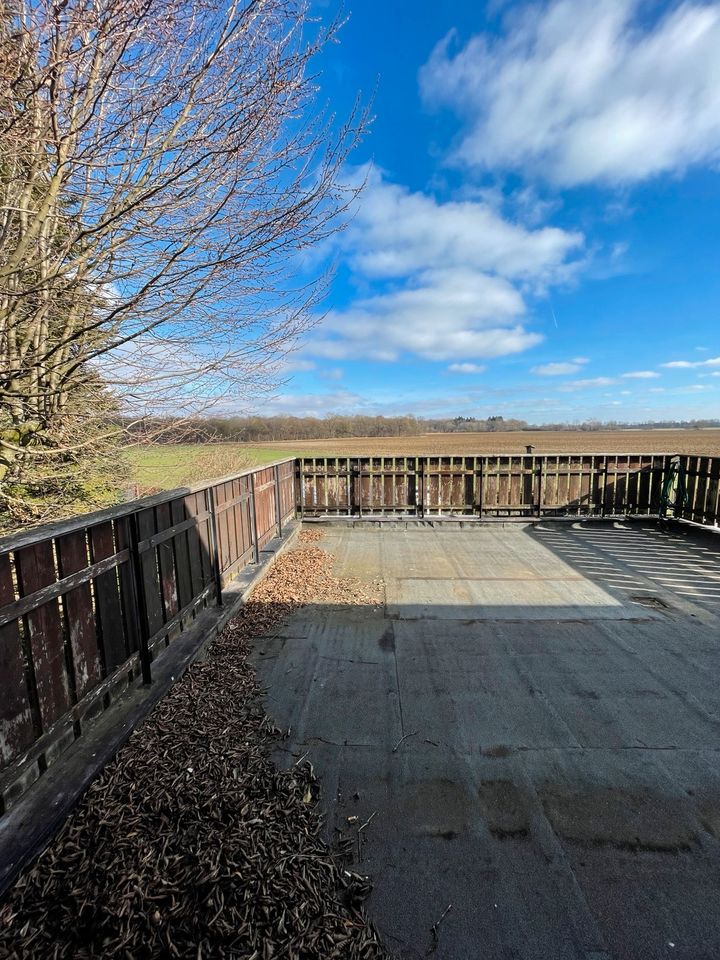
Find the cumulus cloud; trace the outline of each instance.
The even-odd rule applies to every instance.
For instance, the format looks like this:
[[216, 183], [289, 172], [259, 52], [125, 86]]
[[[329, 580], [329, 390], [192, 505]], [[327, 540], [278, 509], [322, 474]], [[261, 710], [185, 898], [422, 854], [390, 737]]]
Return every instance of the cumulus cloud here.
[[420, 73], [420, 86], [426, 104], [453, 108], [467, 124], [455, 155], [460, 162], [483, 169], [529, 170], [565, 187], [592, 182], [619, 184], [636, 182], [659, 174], [680, 172], [692, 164], [717, 164], [720, 149], [720, 3], [686, 2], [662, 13], [640, 0], [556, 0], [542, 7], [532, 5], [510, 12], [505, 36], [476, 35], [461, 47], [454, 32], [441, 41]]
[[586, 358], [575, 358], [571, 361], [561, 362], [551, 362], [535, 366], [531, 368], [531, 373], [542, 376], [554, 376], [567, 375], [578, 372], [584, 364], [588, 362]]
[[483, 365], [479, 365], [474, 363], [464, 362], [466, 363], [454, 363], [449, 365], [448, 369], [450, 372], [462, 374], [476, 374], [484, 372], [487, 368]]
[[648, 370], [642, 370], [640, 371], [633, 371], [622, 374], [621, 377], [628, 379], [652, 379], [660, 376], [657, 372]]
[[504, 219], [500, 212], [484, 200], [441, 201], [387, 181], [378, 170], [364, 171], [368, 181], [350, 228], [341, 235], [342, 253], [363, 293], [342, 309], [330, 310], [306, 352], [331, 360], [358, 358], [393, 361], [405, 354], [433, 360], [476, 360], [521, 352], [539, 343], [543, 336], [526, 328], [527, 296], [543, 292], [549, 285], [565, 282], [578, 270], [584, 242], [581, 234], [552, 227], [532, 228]]
[[433, 197], [385, 180], [376, 169], [368, 173], [369, 179], [353, 223], [346, 236], [349, 242], [351, 263], [365, 276], [384, 278], [403, 276], [416, 271], [445, 265], [499, 275], [510, 280], [526, 280], [536, 284], [555, 282], [568, 275], [567, 257], [583, 246], [582, 234], [548, 226], [531, 229], [503, 217], [495, 205], [483, 200], [468, 200], [439, 202]]

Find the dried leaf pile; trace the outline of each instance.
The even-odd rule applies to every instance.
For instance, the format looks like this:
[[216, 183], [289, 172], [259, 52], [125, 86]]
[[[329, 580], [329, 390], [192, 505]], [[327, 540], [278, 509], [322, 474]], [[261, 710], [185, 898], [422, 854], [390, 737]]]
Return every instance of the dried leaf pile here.
[[334, 559], [331, 553], [311, 544], [322, 537], [322, 532], [313, 530], [302, 530], [299, 546], [293, 550], [278, 557], [266, 577], [255, 589], [243, 613], [254, 620], [262, 613], [256, 607], [272, 608], [272, 615], [279, 614], [279, 620], [302, 605], [316, 603], [335, 605], [376, 606], [382, 603], [384, 598], [384, 585], [381, 579], [366, 581], [355, 578], [335, 578], [332, 571]]
[[313, 806], [319, 789], [306, 762], [279, 772], [268, 756], [278, 732], [262, 710], [256, 678], [247, 660], [250, 639], [276, 627], [289, 612], [306, 602], [352, 602], [355, 591], [380, 599], [380, 586], [332, 579], [330, 555], [310, 544], [318, 536], [302, 534], [300, 546], [280, 557], [236, 620], [212, 646], [208, 659], [192, 666], [98, 778], [45, 852], [17, 881], [0, 910], [0, 958], [127, 958], [163, 957], [309, 960], [313, 958], [382, 958], [389, 956], [359, 906], [370, 889], [366, 879], [350, 872], [320, 838], [321, 820]]

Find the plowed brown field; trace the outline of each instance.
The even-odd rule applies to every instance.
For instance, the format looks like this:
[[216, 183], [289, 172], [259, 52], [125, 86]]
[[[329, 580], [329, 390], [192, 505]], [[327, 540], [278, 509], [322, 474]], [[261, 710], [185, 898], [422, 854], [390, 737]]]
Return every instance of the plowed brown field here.
[[[655, 429], [588, 432], [572, 431], [530, 431], [483, 433], [424, 434], [416, 436], [392, 438], [362, 438], [269, 442], [257, 445], [265, 451], [277, 450], [279, 456], [295, 454], [304, 455], [406, 455], [525, 453], [526, 445], [533, 444], [537, 454], [554, 453], [679, 453], [720, 456], [720, 429], [687, 430], [677, 429]], [[255, 445], [247, 445], [248, 452], [252, 451]]]

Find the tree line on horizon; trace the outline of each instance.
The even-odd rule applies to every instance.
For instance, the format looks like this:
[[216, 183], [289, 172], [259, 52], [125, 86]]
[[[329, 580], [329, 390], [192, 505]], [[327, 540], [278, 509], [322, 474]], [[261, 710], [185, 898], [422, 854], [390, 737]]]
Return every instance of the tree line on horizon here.
[[[534, 430], [539, 431], [567, 430], [587, 432], [630, 429], [696, 429], [720, 427], [720, 419], [624, 422], [591, 420], [577, 423], [565, 422], [534, 424], [524, 420], [496, 415], [485, 418], [460, 416], [452, 418], [423, 418], [409, 414], [402, 416], [381, 416], [331, 414], [324, 417], [279, 415], [275, 416], [237, 416], [206, 418], [194, 420], [156, 420], [150, 425], [159, 442], [170, 443], [204, 443], [223, 442], [254, 443], [373, 437], [377, 438], [411, 436], [429, 433], [496, 432]], [[142, 429], [147, 432], [149, 425], [143, 424]]]

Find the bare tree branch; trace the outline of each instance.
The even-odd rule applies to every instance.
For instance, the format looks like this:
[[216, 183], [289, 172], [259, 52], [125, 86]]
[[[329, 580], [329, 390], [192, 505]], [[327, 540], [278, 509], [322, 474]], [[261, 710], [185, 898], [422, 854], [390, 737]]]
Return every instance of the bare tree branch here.
[[90, 399], [94, 389], [120, 402], [123, 414], [190, 412], [270, 386], [272, 368], [315, 319], [324, 278], [303, 279], [303, 252], [339, 228], [359, 186], [342, 182], [342, 166], [368, 120], [358, 104], [342, 126], [319, 104], [314, 57], [338, 32], [337, 22], [325, 28], [310, 20], [303, 0], [0, 0], [0, 442], [0, 483], [17, 482], [32, 450], [34, 463], [42, 450], [69, 451], [91, 446], [85, 427], [100, 440], [112, 403], [99, 416]]

